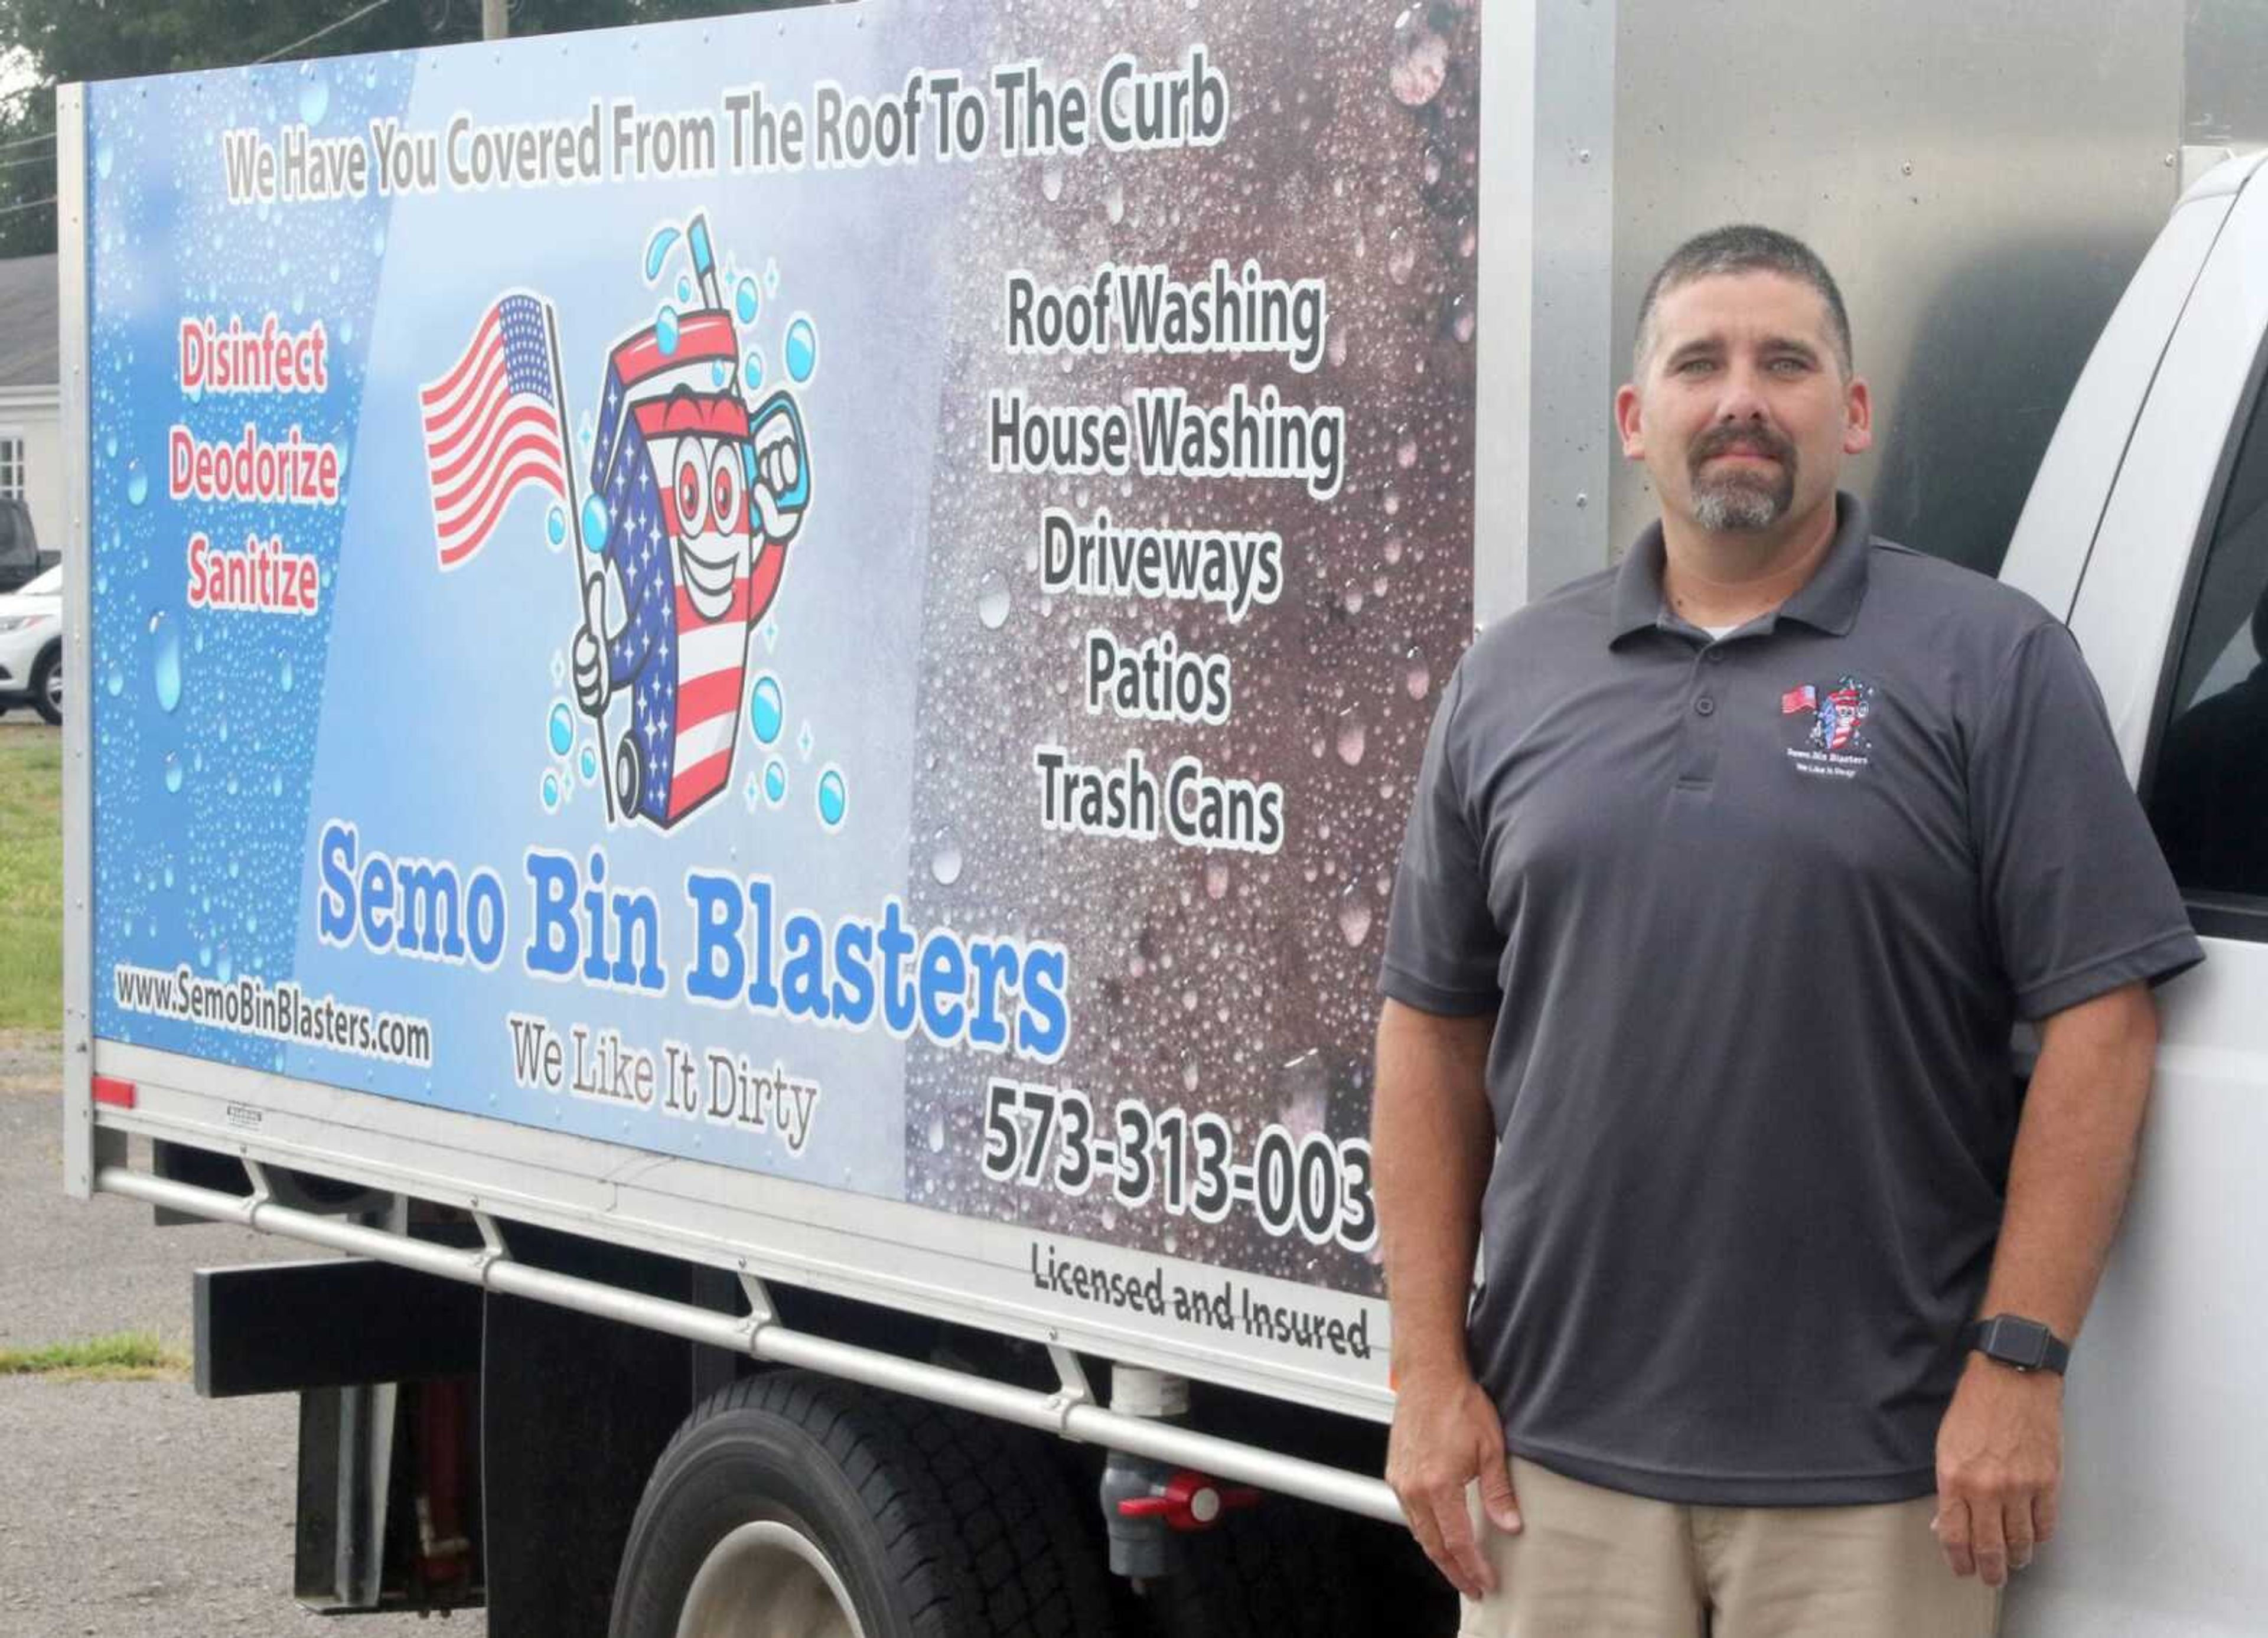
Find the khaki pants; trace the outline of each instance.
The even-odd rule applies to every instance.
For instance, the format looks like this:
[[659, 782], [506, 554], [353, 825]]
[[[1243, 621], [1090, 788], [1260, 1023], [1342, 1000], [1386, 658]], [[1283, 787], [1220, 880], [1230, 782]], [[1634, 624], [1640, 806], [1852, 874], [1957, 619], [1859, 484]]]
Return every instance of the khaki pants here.
[[1482, 1539], [1497, 1576], [1498, 1590], [1481, 1604], [1465, 1603], [1461, 1633], [1481, 1638], [1988, 1638], [1997, 1631], [2000, 1594], [1975, 1579], [1955, 1577], [1930, 1531], [1934, 1498], [1885, 1505], [1778, 1509], [1678, 1505], [1593, 1487], [1514, 1458], [1512, 1471], [1525, 1527], [1507, 1536], [1480, 1522]]

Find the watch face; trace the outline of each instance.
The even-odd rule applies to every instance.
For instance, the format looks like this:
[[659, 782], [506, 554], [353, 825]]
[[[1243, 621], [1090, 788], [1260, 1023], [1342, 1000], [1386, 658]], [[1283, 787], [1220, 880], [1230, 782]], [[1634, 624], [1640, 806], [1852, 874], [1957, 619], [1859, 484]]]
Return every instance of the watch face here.
[[1984, 1350], [1990, 1356], [2025, 1370], [2037, 1369], [2046, 1359], [2051, 1334], [2045, 1324], [2011, 1317], [1999, 1317], [1992, 1323]]

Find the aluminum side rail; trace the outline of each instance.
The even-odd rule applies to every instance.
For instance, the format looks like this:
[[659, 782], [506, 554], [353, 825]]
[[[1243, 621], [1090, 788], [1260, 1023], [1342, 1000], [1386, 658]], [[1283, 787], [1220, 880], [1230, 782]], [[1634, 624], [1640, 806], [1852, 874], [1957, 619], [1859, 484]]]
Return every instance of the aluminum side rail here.
[[254, 1162], [254, 1191], [242, 1197], [158, 1178], [122, 1167], [105, 1166], [94, 1177], [94, 1188], [195, 1216], [236, 1224], [740, 1353], [764, 1363], [792, 1365], [1248, 1484], [1399, 1525], [1403, 1517], [1390, 1489], [1380, 1480], [1099, 1407], [1066, 1374], [1066, 1386], [1052, 1395], [789, 1329], [772, 1318], [760, 1286], [749, 1282], [754, 1313], [737, 1318], [515, 1261], [491, 1220], [480, 1216], [485, 1245], [477, 1250], [449, 1247], [298, 1210], [269, 1199]]

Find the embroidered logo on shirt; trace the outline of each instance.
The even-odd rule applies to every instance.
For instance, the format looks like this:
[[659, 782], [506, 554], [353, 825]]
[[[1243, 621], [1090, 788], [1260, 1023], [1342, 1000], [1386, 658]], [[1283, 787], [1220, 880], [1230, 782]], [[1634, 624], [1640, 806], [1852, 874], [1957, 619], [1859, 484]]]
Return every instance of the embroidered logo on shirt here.
[[1781, 696], [1782, 717], [1808, 716], [1803, 745], [1788, 746], [1787, 754], [1800, 773], [1850, 779], [1870, 763], [1871, 742], [1864, 731], [1874, 706], [1875, 688], [1846, 673], [1826, 687], [1806, 683], [1789, 690]]

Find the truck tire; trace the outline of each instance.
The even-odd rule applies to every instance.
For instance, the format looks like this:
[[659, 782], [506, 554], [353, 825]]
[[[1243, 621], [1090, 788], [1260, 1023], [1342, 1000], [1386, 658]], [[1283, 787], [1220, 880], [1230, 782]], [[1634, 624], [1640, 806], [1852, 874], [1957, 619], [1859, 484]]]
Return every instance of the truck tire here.
[[982, 1418], [791, 1370], [741, 1379], [696, 1407], [657, 1463], [632, 1523], [614, 1601], [609, 1638], [1086, 1638], [1112, 1630], [1108, 1577], [1074, 1497], [1041, 1436]]
[[35, 663], [31, 679], [31, 697], [33, 705], [40, 717], [51, 725], [61, 724], [63, 702], [62, 659], [60, 647], [55, 645], [43, 651]]
[[1276, 1638], [1292, 1633], [1306, 1638], [1363, 1638], [1387, 1632], [1410, 1638], [1449, 1638], [1459, 1627], [1456, 1596], [1429, 1566], [1403, 1531], [1291, 1498], [1270, 1495], [1251, 1511], [1231, 1514], [1216, 1528], [1184, 1539], [1182, 1561], [1175, 1572], [1144, 1585], [1146, 1627], [1152, 1638]]

